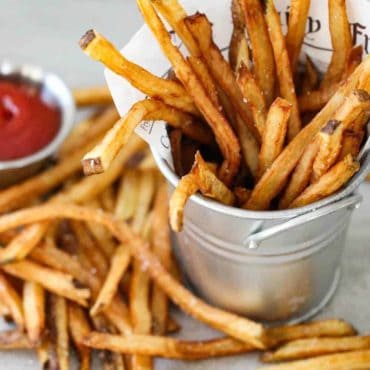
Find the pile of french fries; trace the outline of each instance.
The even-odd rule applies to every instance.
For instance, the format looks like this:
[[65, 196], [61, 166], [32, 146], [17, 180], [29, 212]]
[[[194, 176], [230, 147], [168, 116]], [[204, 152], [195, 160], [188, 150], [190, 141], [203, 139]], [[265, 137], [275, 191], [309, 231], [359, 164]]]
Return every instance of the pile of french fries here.
[[[160, 78], [125, 58], [111, 43], [95, 30], [88, 31], [79, 43], [85, 53], [128, 81], [131, 85], [146, 94], [148, 98], [134, 104], [125, 117], [121, 118], [94, 149], [86, 154], [83, 161], [85, 175], [107, 171], [115, 157], [126, 144], [135, 128], [144, 120], [167, 121], [175, 171], [181, 178], [170, 202], [170, 222], [174, 231], [181, 231], [184, 209], [187, 199], [197, 192], [227, 205], [255, 210], [282, 209], [301, 207], [326, 197], [341, 189], [360, 168], [356, 158], [364, 141], [370, 109], [370, 59], [362, 60], [363, 51], [361, 46], [353, 46], [351, 33], [344, 0], [328, 0], [329, 22], [333, 51], [331, 61], [325, 73], [321, 74], [307, 55], [303, 66], [299, 59], [311, 0], [291, 0], [287, 34], [283, 34], [279, 15], [272, 0], [232, 0], [233, 31], [229, 47], [228, 62], [212, 39], [212, 25], [206, 15], [198, 13], [189, 16], [177, 0], [137, 0], [140, 11], [172, 67], [173, 72], [168, 79]], [[171, 40], [171, 36], [163, 20], [174, 30], [187, 49], [189, 56], [184, 56]]]

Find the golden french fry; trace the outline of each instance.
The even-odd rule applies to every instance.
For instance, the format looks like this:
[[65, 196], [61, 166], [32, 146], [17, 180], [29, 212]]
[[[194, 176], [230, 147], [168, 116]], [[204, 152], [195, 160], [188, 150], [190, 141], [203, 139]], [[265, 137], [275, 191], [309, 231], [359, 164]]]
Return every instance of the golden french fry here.
[[295, 361], [289, 363], [285, 363], [278, 365], [272, 365], [264, 367], [263, 366], [263, 370], [310, 370], [314, 369], [329, 370], [350, 370], [365, 369], [369, 368], [370, 364], [370, 350], [364, 350], [362, 351], [358, 351], [320, 356], [317, 358]]
[[301, 92], [304, 95], [316, 89], [318, 85], [319, 81], [319, 72], [313, 62], [311, 58], [307, 55], [306, 56], [305, 72], [302, 83]]
[[93, 105], [107, 105], [112, 104], [112, 97], [108, 87], [104, 86], [97, 86], [95, 87], [81, 88], [77, 88], [73, 89], [73, 96], [77, 107], [83, 107]]
[[224, 204], [231, 205], [235, 202], [235, 198], [233, 193], [220, 181], [212, 170], [208, 166], [202, 157], [199, 151], [195, 154], [195, 161], [193, 166], [191, 172], [194, 176], [197, 183], [202, 194], [208, 197], [216, 199], [220, 202]]
[[250, 107], [252, 112], [255, 124], [262, 136], [262, 138], [264, 134], [267, 111], [266, 101], [262, 91], [259, 86], [254, 76], [248, 69], [243, 62], [238, 70], [238, 76], [237, 81], [245, 99], [250, 103]]
[[169, 106], [158, 100], [150, 99], [145, 99], [134, 104], [126, 116], [118, 121], [106, 135], [100, 144], [84, 156], [83, 162], [83, 166], [85, 174], [91, 174], [103, 172], [108, 169], [114, 159], [117, 155], [121, 148], [125, 146], [132, 135], [136, 127], [144, 120], [157, 120], [162, 119], [168, 122], [169, 124], [179, 128], [195, 139], [208, 144], [212, 138], [211, 133], [206, 126], [201, 124], [188, 114], [177, 110]]
[[237, 72], [242, 64], [249, 68], [250, 63], [250, 59], [248, 43], [245, 34], [244, 29], [239, 30], [234, 28], [231, 39], [230, 43], [229, 54], [229, 62], [231, 67], [234, 72]]
[[181, 326], [175, 319], [170, 316], [169, 315], [167, 321], [166, 334], [178, 333], [177, 332], [181, 330]]
[[345, 0], [328, 0], [329, 16], [329, 25], [333, 51], [331, 61], [322, 81], [321, 86], [324, 88], [332, 84], [340, 81], [344, 73], [352, 47], [352, 36], [346, 10], [346, 4]]
[[215, 134], [215, 138], [225, 159], [222, 166], [221, 175], [222, 180], [226, 183], [231, 183], [238, 170], [240, 162], [240, 145], [228, 122], [218, 109], [212, 102], [203, 86], [197, 78], [192, 69], [188, 64], [178, 49], [172, 43], [171, 38], [163, 23], [156, 13], [149, 0], [137, 0], [139, 8], [146, 22], [158, 41], [162, 50], [171, 63], [177, 76], [194, 99], [194, 101]]
[[304, 39], [306, 28], [306, 24], [309, 10], [310, 6], [310, 0], [291, 0], [290, 5], [289, 16], [288, 29], [286, 37], [286, 44], [291, 66], [293, 76], [294, 75], [299, 58], [302, 44]]
[[196, 13], [195, 15], [190, 16], [185, 19], [185, 23], [189, 29], [197, 43], [201, 51], [203, 57], [209, 69], [217, 82], [229, 99], [232, 106], [252, 133], [255, 135], [258, 141], [260, 138], [260, 133], [254, 124], [251, 112], [249, 106], [243, 101], [243, 96], [237, 83], [233, 72], [230, 66], [224, 58], [221, 52], [214, 42], [212, 36], [212, 26], [205, 14]]
[[233, 189], [233, 191], [235, 195], [237, 200], [237, 204], [238, 204], [241, 206], [247, 202], [250, 196], [251, 192], [251, 190], [241, 187], [237, 187]]
[[288, 184], [279, 202], [279, 209], [286, 209], [291, 203], [294, 199], [300, 195], [309, 184], [311, 179], [312, 171], [313, 164], [319, 149], [319, 141], [316, 139], [308, 145], [301, 157], [296, 167], [293, 172]]
[[112, 212], [115, 206], [115, 192], [113, 188], [113, 186], [109, 186], [100, 194], [100, 198], [101, 204], [106, 211], [111, 212]]
[[49, 335], [45, 335], [42, 340], [41, 344], [36, 348], [38, 360], [40, 364], [40, 368], [42, 369], [46, 369], [55, 370], [59, 369], [59, 366], [56, 353], [55, 350], [52, 345]]
[[[172, 262], [170, 232], [168, 222], [168, 206], [167, 187], [164, 183], [159, 189], [156, 196], [153, 213], [151, 241], [153, 253], [155, 254], [165, 269], [169, 272]], [[151, 305], [153, 334], [164, 335], [166, 332], [168, 324], [168, 312], [169, 304], [168, 299], [164, 292], [155, 284], [154, 285], [152, 291], [152, 298]]]
[[167, 104], [190, 113], [199, 114], [191, 98], [182, 85], [175, 81], [159, 78], [143, 68], [129, 61], [106, 39], [100, 34], [94, 30], [90, 30], [80, 39], [80, 45], [84, 52], [92, 58], [101, 62], [114, 72], [121, 76], [137, 89], [149, 96], [161, 99]]
[[78, 303], [83, 306], [87, 306], [86, 300], [90, 297], [90, 293], [88, 289], [79, 287], [80, 284], [70, 275], [44, 267], [33, 262], [23, 260], [23, 261], [7, 264], [1, 267], [7, 273], [21, 279], [38, 283], [46, 289], [59, 295], [67, 298]]
[[273, 352], [266, 352], [262, 357], [262, 362], [272, 362], [294, 360], [319, 356], [343, 352], [347, 352], [361, 350], [365, 350], [370, 348], [370, 336], [350, 336], [352, 337], [334, 338], [323, 338], [303, 339], [294, 341], [287, 343]]
[[266, 7], [266, 23], [267, 21], [269, 35], [272, 46], [276, 67], [276, 71], [278, 79], [281, 96], [292, 104], [292, 108], [288, 128], [288, 139], [291, 140], [297, 135], [300, 130], [302, 125], [301, 122], [299, 108], [292, 73], [288, 52], [286, 48], [285, 38], [282, 32], [279, 15], [276, 10], [274, 5], [273, 0], [267, 0]]
[[113, 298], [117, 291], [119, 283], [123, 276], [129, 265], [130, 259], [130, 254], [128, 248], [124, 245], [120, 245], [116, 250], [113, 255], [111, 259], [110, 267], [105, 279], [104, 283], [95, 302], [90, 311], [90, 314], [93, 316], [99, 313], [105, 309], [111, 303]]
[[359, 163], [355, 161], [350, 154], [334, 166], [315, 183], [311, 185], [289, 205], [289, 208], [297, 208], [312, 203], [332, 194], [338, 190], [358, 171], [360, 167]]
[[3, 350], [12, 350], [21, 349], [21, 350], [34, 348], [33, 347], [26, 334], [22, 332], [18, 327], [17, 329], [6, 331], [2, 331], [0, 334], [0, 349]]
[[286, 136], [289, 117], [291, 112], [292, 106], [288, 101], [278, 97], [271, 106], [267, 114], [266, 125], [261, 148], [259, 155], [258, 177], [260, 178], [271, 165], [281, 152], [283, 148]]
[[30, 281], [25, 281], [23, 287], [23, 306], [25, 322], [25, 325], [28, 337], [31, 343], [38, 344], [41, 339], [42, 334], [45, 327], [45, 292], [41, 285], [37, 283]]
[[338, 90], [323, 109], [315, 117], [310, 123], [305, 126], [283, 151], [270, 168], [265, 173], [255, 187], [247, 204], [247, 209], [258, 209], [260, 210], [268, 208], [272, 199], [279, 194], [286, 182], [290, 174], [297, 164], [302, 154], [306, 147], [317, 133], [330, 118], [332, 118], [336, 110], [341, 106], [348, 95], [359, 85], [360, 79], [366, 81], [370, 74], [370, 57], [367, 57], [354, 72], [351, 76]]
[[91, 332], [86, 338], [84, 342], [87, 346], [98, 349], [104, 349], [127, 354], [137, 354], [185, 360], [191, 360], [233, 355], [252, 351], [254, 349], [250, 345], [239, 342], [230, 338], [224, 338], [205, 341], [184, 341], [168, 337], [144, 335], [133, 335], [126, 338], [122, 336], [113, 335], [95, 332]]
[[89, 323], [83, 310], [79, 306], [69, 302], [68, 305], [68, 322], [69, 332], [72, 340], [77, 350], [80, 364], [79, 370], [90, 370], [91, 356], [91, 350], [83, 344], [84, 338], [88, 336], [91, 332], [91, 328]]
[[[31, 223], [44, 221], [56, 218], [68, 218], [79, 220], [95, 222], [106, 226], [119, 241], [129, 245], [131, 254], [144, 267], [150, 276], [172, 300], [184, 310], [199, 320], [237, 339], [253, 345], [257, 348], [265, 348], [266, 332], [262, 325], [250, 320], [208, 305], [184, 287], [168, 272], [163, 267], [156, 257], [142, 240], [132, 232], [130, 228], [124, 223], [117, 221], [114, 216], [95, 209], [69, 204], [60, 204], [56, 203], [33, 207], [14, 212], [10, 215], [4, 215], [0, 217], [0, 231]], [[114, 303], [109, 307], [113, 310], [117, 309], [118, 304]], [[121, 332], [130, 331], [126, 324]]]
[[196, 180], [195, 176], [193, 174], [189, 174], [182, 177], [171, 197], [169, 203], [170, 223], [173, 230], [177, 232], [181, 231], [183, 226], [183, 216], [185, 205], [188, 199], [199, 190], [199, 187]]
[[253, 62], [256, 78], [260, 87], [263, 91], [268, 106], [271, 104], [275, 96], [275, 67], [273, 50], [269, 36], [268, 29], [261, 4], [259, 0], [240, 0], [241, 6], [243, 12], [252, 50]]
[[330, 120], [321, 130], [319, 134], [319, 140], [320, 146], [319, 151], [313, 165], [313, 172], [311, 181], [314, 182], [318, 181], [320, 177], [328, 171], [336, 161], [338, 159], [342, 145], [344, 131], [349, 128], [350, 124], [364, 114], [368, 114], [370, 111], [370, 96], [365, 90], [355, 90], [346, 100], [335, 115], [336, 120]]
[[25, 321], [21, 298], [18, 293], [2, 273], [0, 273], [0, 299], [5, 305], [9, 310], [12, 319], [17, 326], [18, 326], [19, 330], [23, 330], [25, 323]]

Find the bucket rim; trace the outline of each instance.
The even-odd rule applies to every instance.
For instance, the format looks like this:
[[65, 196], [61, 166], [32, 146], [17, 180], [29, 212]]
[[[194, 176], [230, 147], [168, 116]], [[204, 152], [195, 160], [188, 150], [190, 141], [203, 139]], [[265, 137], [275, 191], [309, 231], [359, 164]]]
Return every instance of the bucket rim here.
[[[264, 220], [287, 219], [299, 216], [309, 212], [312, 212], [322, 207], [342, 199], [354, 193], [363, 181], [367, 175], [367, 171], [370, 166], [370, 150], [362, 162], [360, 169], [345, 187], [332, 195], [321, 200], [302, 207], [283, 210], [275, 210], [261, 211], [242, 209], [222, 204], [214, 200], [205, 197], [198, 193], [191, 196], [189, 200], [198, 205], [224, 215], [244, 219], [257, 219]], [[177, 186], [180, 180], [176, 173], [171, 168], [168, 163], [153, 146], [150, 146], [151, 152], [158, 167], [165, 178], [173, 187]]]

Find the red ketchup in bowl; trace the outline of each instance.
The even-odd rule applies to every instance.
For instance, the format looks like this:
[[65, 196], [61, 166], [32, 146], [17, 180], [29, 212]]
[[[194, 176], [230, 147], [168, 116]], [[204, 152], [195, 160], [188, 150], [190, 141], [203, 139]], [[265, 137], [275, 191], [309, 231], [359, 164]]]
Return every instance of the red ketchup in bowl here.
[[61, 124], [61, 114], [59, 108], [50, 104], [43, 100], [39, 92], [35, 89], [30, 87], [25, 84], [6, 81], [0, 81], [0, 161], [4, 161], [22, 158], [30, 155], [40, 150], [46, 146], [51, 142], [58, 132]]

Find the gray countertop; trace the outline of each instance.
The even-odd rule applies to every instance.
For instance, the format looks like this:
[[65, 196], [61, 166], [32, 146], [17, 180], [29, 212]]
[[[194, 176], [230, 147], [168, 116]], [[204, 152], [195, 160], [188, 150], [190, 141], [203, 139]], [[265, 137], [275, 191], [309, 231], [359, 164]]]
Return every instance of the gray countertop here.
[[[142, 22], [134, 0], [0, 0], [0, 59], [18, 62], [27, 62], [40, 65], [49, 70], [58, 73], [71, 87], [95, 85], [103, 83], [103, 66], [88, 59], [79, 49], [78, 42], [81, 35], [88, 29], [93, 27], [105, 35], [120, 47], [124, 45]], [[370, 333], [370, 183], [362, 185], [361, 192], [365, 197], [361, 208], [355, 211], [348, 234], [348, 238], [342, 264], [342, 273], [340, 285], [334, 298], [318, 317], [339, 317], [350, 321], [359, 331]], [[190, 369], [194, 370], [221, 369], [255, 369], [256, 361], [250, 356], [238, 356], [240, 357], [188, 363], [158, 360], [156, 369]], [[4, 352], [0, 354], [0, 368], [10, 370], [37, 369], [38, 365], [34, 355], [30, 352]], [[180, 313], [176, 313], [182, 324], [181, 337], [189, 339], [201, 339], [210, 338], [214, 334], [211, 330]]]

